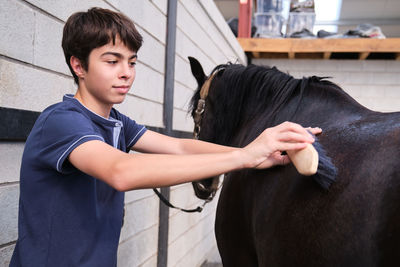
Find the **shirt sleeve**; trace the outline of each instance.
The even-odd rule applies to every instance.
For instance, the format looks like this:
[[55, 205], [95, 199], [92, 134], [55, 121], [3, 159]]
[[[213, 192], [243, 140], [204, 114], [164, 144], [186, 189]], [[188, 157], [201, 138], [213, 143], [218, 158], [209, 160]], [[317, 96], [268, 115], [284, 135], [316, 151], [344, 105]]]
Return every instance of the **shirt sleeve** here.
[[55, 169], [59, 172], [64, 173], [70, 172], [73, 168], [71, 164], [67, 164], [66, 160], [69, 155], [76, 147], [85, 142], [92, 140], [100, 140], [104, 142], [104, 138], [97, 132], [95, 130], [89, 118], [77, 111], [65, 110], [54, 110], [48, 117], [44, 123], [40, 140], [40, 148], [39, 157], [43, 162], [47, 166]]
[[124, 126], [124, 134], [126, 141], [127, 146], [126, 146], [128, 151], [129, 151], [146, 131], [146, 127], [137, 123], [133, 120], [126, 116], [120, 113], [120, 117], [122, 122]]

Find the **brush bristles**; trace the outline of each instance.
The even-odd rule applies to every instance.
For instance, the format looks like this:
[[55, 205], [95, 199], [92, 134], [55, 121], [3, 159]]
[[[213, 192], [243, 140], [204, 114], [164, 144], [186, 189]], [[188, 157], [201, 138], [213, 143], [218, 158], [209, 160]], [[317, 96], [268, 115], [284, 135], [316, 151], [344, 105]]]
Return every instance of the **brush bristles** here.
[[326, 190], [328, 190], [332, 183], [336, 181], [337, 173], [337, 169], [332, 162], [331, 158], [327, 156], [325, 151], [321, 144], [318, 142], [317, 138], [313, 137], [315, 138], [315, 142], [313, 144], [314, 147], [317, 151], [319, 155], [319, 160], [317, 173], [311, 176], [314, 180], [316, 182], [323, 188]]

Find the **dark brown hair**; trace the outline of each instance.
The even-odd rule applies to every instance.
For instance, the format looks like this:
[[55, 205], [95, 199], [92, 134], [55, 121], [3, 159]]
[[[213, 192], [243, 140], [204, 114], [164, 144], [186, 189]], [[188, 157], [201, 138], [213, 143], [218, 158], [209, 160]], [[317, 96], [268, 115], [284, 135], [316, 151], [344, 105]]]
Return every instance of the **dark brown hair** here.
[[78, 12], [71, 15], [68, 19], [64, 27], [63, 33], [62, 46], [66, 61], [77, 85], [79, 80], [72, 68], [71, 69], [70, 60], [71, 56], [74, 56], [80, 60], [84, 69], [88, 71], [88, 59], [90, 52], [94, 49], [107, 44], [111, 41], [115, 44], [116, 37], [119, 37], [122, 42], [131, 50], [137, 52], [142, 44], [142, 37], [138, 32], [132, 21], [125, 15], [107, 9], [97, 8], [92, 8], [85, 12]]

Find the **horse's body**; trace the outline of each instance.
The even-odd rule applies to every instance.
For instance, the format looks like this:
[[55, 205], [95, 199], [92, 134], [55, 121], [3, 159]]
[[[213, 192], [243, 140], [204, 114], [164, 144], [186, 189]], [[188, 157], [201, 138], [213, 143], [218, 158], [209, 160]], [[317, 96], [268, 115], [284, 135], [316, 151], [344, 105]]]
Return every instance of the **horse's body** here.
[[[323, 128], [323, 133], [317, 137], [338, 170], [337, 180], [328, 191], [322, 189], [308, 177], [300, 176], [292, 165], [276, 167], [266, 170], [245, 170], [231, 173], [226, 175], [218, 203], [215, 228], [217, 242], [224, 266], [400, 266], [400, 173], [399, 169], [400, 147], [400, 113], [380, 113], [369, 110], [359, 104], [334, 84], [316, 77], [296, 79], [275, 69], [254, 66], [227, 65], [212, 79], [201, 124], [200, 139], [227, 145], [243, 147], [252, 141], [262, 130], [287, 120], [299, 123], [304, 126], [317, 126]], [[206, 78], [199, 63], [191, 59], [192, 71], [201, 87]], [[195, 107], [199, 97], [198, 91], [192, 100]], [[203, 181], [205, 187], [210, 183]]]

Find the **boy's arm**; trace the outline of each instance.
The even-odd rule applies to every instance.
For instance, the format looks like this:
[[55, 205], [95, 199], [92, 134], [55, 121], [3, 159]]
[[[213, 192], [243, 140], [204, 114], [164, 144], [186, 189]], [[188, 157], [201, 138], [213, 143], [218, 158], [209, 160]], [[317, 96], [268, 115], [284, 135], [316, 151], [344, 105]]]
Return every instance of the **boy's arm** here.
[[226, 146], [219, 145], [199, 140], [191, 139], [186, 139], [170, 137], [165, 135], [160, 134], [150, 130], [147, 130], [143, 135], [131, 149], [137, 151], [146, 153], [169, 154], [174, 154], [178, 155], [187, 154], [193, 154], [214, 153], [227, 152], [237, 150], [237, 148]]
[[[249, 145], [243, 148], [217, 153], [182, 155], [140, 154], [127, 154], [100, 141], [95, 140], [84, 143], [75, 148], [69, 155], [69, 161], [78, 169], [109, 184], [117, 190], [124, 191], [141, 188], [151, 188], [179, 184], [217, 175], [238, 169], [259, 167], [266, 168], [278, 164], [284, 164], [288, 162], [287, 156], [280, 155], [280, 151], [301, 149], [313, 140], [306, 130], [297, 124], [289, 123], [284, 123], [278, 126], [267, 129]], [[158, 150], [159, 154], [167, 151]], [[197, 147], [198, 151], [202, 149]]]
[[[137, 151], [146, 153], [169, 154], [193, 154], [214, 153], [227, 152], [237, 150], [238, 148], [220, 145], [199, 140], [191, 139], [187, 139], [175, 138], [160, 134], [153, 131], [147, 130], [143, 135], [131, 149]], [[321, 128], [306, 128], [315, 135], [321, 133]]]
[[134, 189], [168, 186], [188, 182], [219, 174], [244, 167], [244, 162], [243, 157], [239, 151], [221, 153], [190, 155], [141, 154], [131, 154], [125, 153], [101, 141], [93, 140], [80, 145], [70, 153], [69, 160], [75, 167], [86, 173], [107, 183], [111, 186], [120, 191], [126, 191]]

